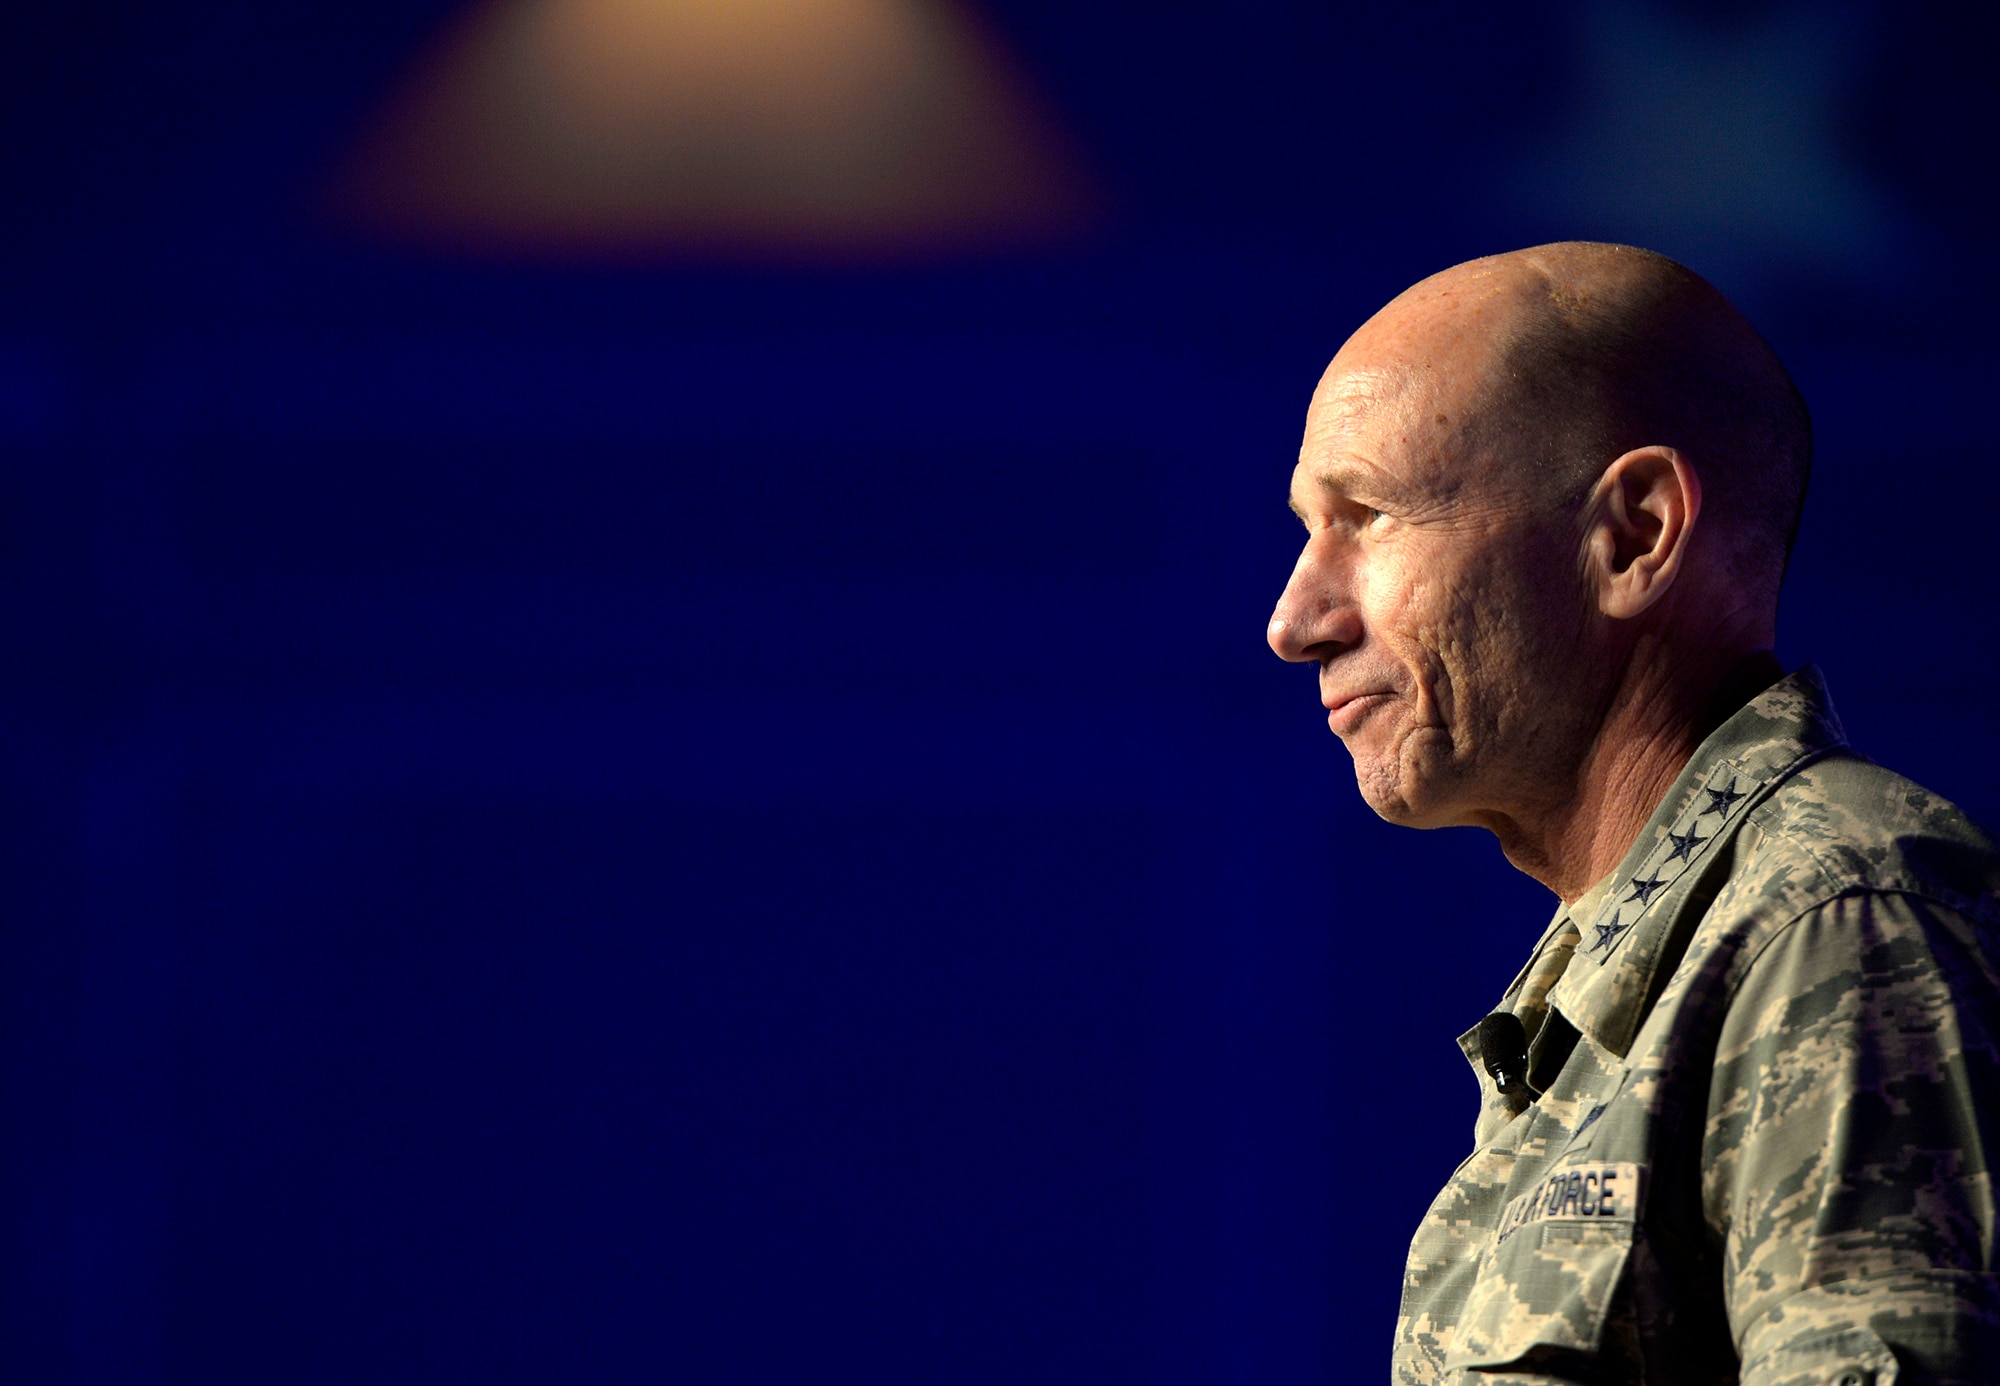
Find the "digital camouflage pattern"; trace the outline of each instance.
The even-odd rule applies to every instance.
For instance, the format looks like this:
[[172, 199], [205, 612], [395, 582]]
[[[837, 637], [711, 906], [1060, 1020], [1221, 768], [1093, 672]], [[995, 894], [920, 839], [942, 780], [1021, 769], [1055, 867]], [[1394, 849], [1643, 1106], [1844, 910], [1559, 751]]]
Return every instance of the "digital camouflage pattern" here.
[[1392, 1369], [1400, 1385], [1555, 1382], [1857, 1386], [2000, 1382], [2000, 1295], [1993, 1272], [1995, 1208], [1988, 1152], [2000, 1152], [2000, 867], [1993, 845], [1953, 806], [1850, 751], [1816, 670], [1808, 668], [1766, 690], [1702, 744], [1616, 872], [1557, 916], [1500, 1005], [1522, 1017], [1536, 1099], [1501, 1095], [1483, 1069], [1476, 1031], [1460, 1039], [1483, 1089], [1474, 1149], [1429, 1210], [1410, 1249]]

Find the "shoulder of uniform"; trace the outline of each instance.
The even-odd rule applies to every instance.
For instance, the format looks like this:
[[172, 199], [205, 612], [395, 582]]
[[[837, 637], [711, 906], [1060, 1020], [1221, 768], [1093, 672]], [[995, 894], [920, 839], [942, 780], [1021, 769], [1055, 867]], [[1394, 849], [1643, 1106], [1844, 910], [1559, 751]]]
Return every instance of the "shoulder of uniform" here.
[[1795, 914], [1833, 896], [1859, 891], [1886, 891], [1927, 897], [1974, 915], [2000, 919], [2000, 854], [1993, 842], [1956, 804], [1858, 755], [1839, 753], [1820, 759], [1786, 778], [1749, 814], [1734, 884], [1752, 886], [1774, 904], [1784, 899]]

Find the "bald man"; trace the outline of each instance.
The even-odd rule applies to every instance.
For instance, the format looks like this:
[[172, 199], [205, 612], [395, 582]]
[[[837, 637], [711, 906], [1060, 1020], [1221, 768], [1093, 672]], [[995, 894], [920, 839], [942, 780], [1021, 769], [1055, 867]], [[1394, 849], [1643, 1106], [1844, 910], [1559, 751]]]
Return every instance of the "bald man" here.
[[1308, 537], [1268, 629], [1280, 657], [1318, 664], [1321, 698], [1369, 805], [1395, 824], [1489, 828], [1511, 862], [1561, 898], [1553, 919], [1492, 1014], [1459, 1039], [1483, 1091], [1472, 1149], [1419, 1226], [1408, 1260], [1392, 1367], [1397, 1383], [2000, 1383], [1991, 1153], [2000, 1154], [2000, 865], [1993, 846], [1955, 807], [1850, 750], [1817, 669], [1786, 675], [1772, 656], [1779, 587], [1808, 477], [1811, 432], [1804, 405], [1769, 347], [1712, 286], [1669, 259], [1627, 247], [1577, 243], [1536, 248], [1464, 264], [1414, 286], [1370, 320], [1338, 352], [1313, 397], [1290, 498]]

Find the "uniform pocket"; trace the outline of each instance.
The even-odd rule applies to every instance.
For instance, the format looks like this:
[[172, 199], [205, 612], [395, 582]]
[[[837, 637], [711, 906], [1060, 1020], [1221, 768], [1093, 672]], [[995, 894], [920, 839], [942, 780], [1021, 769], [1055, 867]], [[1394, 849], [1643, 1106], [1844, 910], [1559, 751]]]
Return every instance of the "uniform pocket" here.
[[1588, 1354], [1597, 1352], [1613, 1297], [1631, 1254], [1641, 1193], [1642, 1168], [1632, 1163], [1587, 1163], [1560, 1168], [1511, 1202], [1481, 1262], [1447, 1356], [1446, 1369], [1501, 1367], [1541, 1352]]

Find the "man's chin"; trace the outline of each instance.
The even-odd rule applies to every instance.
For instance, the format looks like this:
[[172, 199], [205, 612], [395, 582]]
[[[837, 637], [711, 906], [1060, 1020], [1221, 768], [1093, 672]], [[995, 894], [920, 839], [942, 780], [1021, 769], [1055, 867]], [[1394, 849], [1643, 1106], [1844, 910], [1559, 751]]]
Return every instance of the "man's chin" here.
[[1412, 806], [1392, 777], [1382, 775], [1379, 768], [1369, 765], [1357, 757], [1355, 762], [1356, 782], [1360, 795], [1369, 808], [1385, 821], [1402, 826], [1412, 826]]
[[1384, 821], [1403, 827], [1426, 829], [1457, 825], [1461, 821], [1450, 814], [1447, 806], [1422, 793], [1420, 788], [1407, 785], [1401, 777], [1383, 773], [1381, 767], [1367, 764], [1358, 757], [1355, 762], [1357, 787], [1365, 803]]

